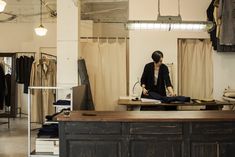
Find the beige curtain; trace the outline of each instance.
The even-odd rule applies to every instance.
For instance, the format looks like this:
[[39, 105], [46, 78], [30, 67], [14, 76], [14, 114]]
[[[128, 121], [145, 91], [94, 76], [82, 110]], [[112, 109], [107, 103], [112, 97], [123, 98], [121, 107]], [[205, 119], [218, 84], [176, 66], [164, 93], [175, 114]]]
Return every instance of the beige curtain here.
[[179, 52], [178, 56], [179, 72], [179, 95], [190, 96], [191, 98], [198, 99], [209, 99], [213, 98], [213, 71], [212, 50], [212, 46], [210, 41], [206, 39], [205, 40], [187, 39], [183, 39], [179, 40]]
[[121, 107], [117, 103], [119, 96], [125, 96], [126, 94], [126, 42], [116, 42], [110, 43], [108, 42], [102, 43], [98, 41], [96, 42], [81, 42], [81, 56], [85, 59], [91, 86], [92, 94], [95, 105], [95, 109], [101, 111], [125, 110]]

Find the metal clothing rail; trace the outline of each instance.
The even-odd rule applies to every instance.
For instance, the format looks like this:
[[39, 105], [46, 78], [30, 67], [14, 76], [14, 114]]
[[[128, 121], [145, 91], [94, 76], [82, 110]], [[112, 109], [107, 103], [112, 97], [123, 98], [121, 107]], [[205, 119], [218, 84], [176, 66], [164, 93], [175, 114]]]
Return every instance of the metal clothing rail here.
[[40, 55], [41, 53], [41, 60], [42, 58], [43, 55], [52, 57], [57, 58], [57, 56], [50, 54], [41, 52]]
[[16, 52], [18, 58], [19, 55], [17, 54], [23, 54], [20, 56], [26, 55], [26, 56], [30, 54], [32, 54], [35, 59], [35, 56], [36, 52]]

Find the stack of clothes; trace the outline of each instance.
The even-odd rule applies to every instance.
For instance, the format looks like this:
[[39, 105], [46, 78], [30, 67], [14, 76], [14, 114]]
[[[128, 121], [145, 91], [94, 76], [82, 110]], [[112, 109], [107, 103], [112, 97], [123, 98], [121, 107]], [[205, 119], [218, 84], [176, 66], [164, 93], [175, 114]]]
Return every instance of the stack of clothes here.
[[40, 128], [38, 134], [38, 138], [58, 138], [59, 136], [58, 132], [59, 134], [58, 124], [46, 124], [41, 127], [43, 128]]
[[235, 102], [235, 89], [227, 88], [229, 89], [225, 89], [223, 95], [223, 99], [230, 102]]

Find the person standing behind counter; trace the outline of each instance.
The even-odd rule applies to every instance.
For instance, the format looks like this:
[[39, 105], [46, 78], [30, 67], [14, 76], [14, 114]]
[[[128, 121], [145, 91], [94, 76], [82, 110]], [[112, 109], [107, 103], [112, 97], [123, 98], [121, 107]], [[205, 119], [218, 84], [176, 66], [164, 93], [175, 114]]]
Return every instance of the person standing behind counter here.
[[[143, 73], [141, 78], [142, 96], [140, 97], [144, 98], [148, 98], [148, 92], [155, 92], [162, 96], [166, 96], [166, 87], [169, 93], [169, 96], [176, 96], [176, 95], [173, 90], [173, 89], [169, 75], [169, 71], [167, 66], [161, 62], [163, 62], [163, 53], [160, 51], [156, 51], [152, 53], [152, 58], [154, 62], [151, 62], [145, 65]], [[176, 108], [173, 105], [174, 109]], [[168, 110], [167, 107], [166, 110]]]

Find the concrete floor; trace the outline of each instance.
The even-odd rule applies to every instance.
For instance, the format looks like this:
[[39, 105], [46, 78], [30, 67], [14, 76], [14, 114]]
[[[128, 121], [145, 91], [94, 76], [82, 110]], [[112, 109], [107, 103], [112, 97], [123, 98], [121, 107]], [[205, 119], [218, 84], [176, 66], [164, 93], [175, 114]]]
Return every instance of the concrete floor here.
[[[10, 121], [10, 129], [8, 129], [7, 124], [1, 125], [0, 126], [0, 157], [27, 157], [27, 118], [17, 118], [13, 120], [12, 118]], [[0, 124], [2, 122], [6, 122], [7, 120], [8, 119], [1, 118], [0, 120]]]

